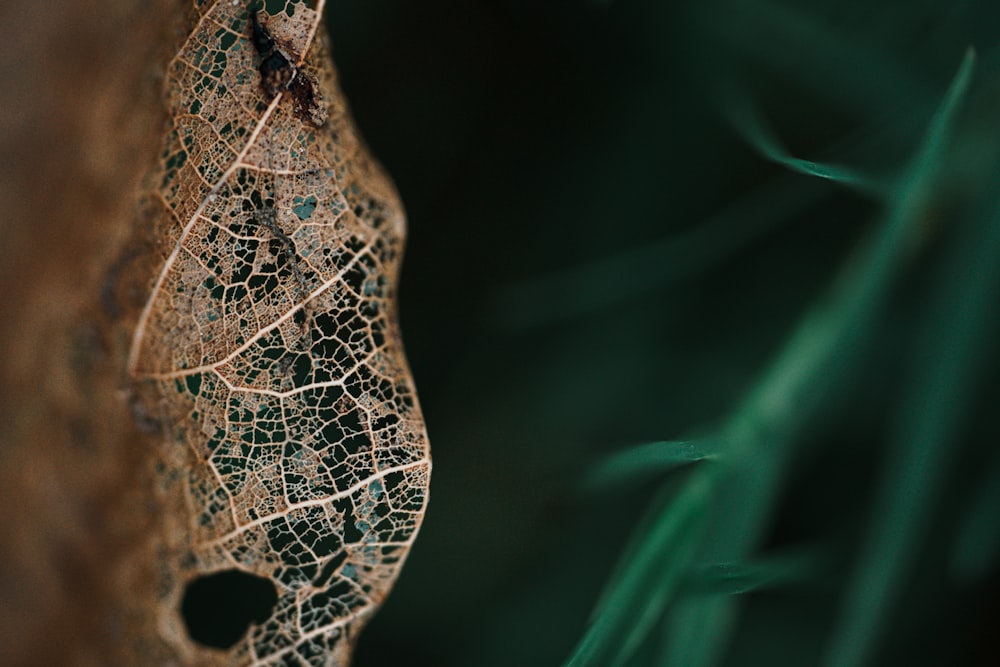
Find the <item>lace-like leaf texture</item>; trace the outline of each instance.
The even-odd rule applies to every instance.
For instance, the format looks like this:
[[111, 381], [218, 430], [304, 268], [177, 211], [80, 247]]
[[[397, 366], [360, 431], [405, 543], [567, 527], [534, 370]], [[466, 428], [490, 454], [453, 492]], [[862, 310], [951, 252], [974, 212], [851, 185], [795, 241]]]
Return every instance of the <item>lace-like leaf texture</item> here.
[[[172, 120], [155, 183], [153, 222], [160, 267], [135, 330], [129, 365], [142, 406], [161, 423], [165, 434], [157, 468], [157, 493], [164, 508], [165, 531], [158, 551], [158, 633], [169, 654], [187, 664], [254, 665], [347, 665], [356, 634], [390, 589], [420, 525], [426, 503], [430, 469], [428, 442], [395, 320], [395, 288], [404, 237], [404, 219], [394, 189], [356, 137], [337, 87], [318, 8], [290, 1], [277, 12], [224, 0], [198, 6], [193, 31], [167, 69], [166, 94]], [[231, 649], [208, 649], [191, 640], [179, 612], [186, 584], [200, 576], [233, 568], [273, 581], [279, 599], [268, 619], [257, 621]]]

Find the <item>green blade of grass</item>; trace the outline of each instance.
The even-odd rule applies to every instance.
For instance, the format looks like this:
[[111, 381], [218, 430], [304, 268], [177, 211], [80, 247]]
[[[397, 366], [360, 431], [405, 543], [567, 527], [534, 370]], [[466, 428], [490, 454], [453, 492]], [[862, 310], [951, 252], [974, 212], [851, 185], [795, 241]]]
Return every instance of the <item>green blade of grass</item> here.
[[686, 464], [702, 460], [715, 458], [719, 454], [720, 444], [708, 438], [691, 440], [652, 442], [634, 446], [613, 454], [593, 467], [585, 476], [582, 483], [583, 488], [588, 491], [598, 491], [617, 484], [634, 481], [639, 478], [656, 475]]
[[[783, 425], [748, 421], [739, 413], [728, 428], [730, 432], [727, 466], [719, 476], [711, 515], [696, 557], [699, 562], [708, 563], [745, 561], [761, 536], [776, 501], [792, 440]], [[664, 653], [655, 664], [674, 665], [688, 665], [713, 664], [724, 648], [736, 616], [735, 598], [722, 595], [681, 596], [664, 620], [666, 642], [661, 649]], [[802, 349], [805, 354], [811, 354], [812, 350]]]
[[[683, 233], [501, 288], [490, 301], [489, 316], [500, 326], [512, 331], [521, 331], [585, 315], [620, 302], [641, 297], [678, 281], [705, 273], [731, 257], [792, 215], [818, 201], [829, 192], [822, 184], [784, 177], [776, 179]], [[745, 123], [746, 138], [762, 152], [797, 172], [852, 186], [869, 193], [885, 195], [886, 185], [855, 170], [794, 158], [751, 114], [741, 119], [741, 114], [732, 112], [733, 122], [738, 128]], [[903, 107], [898, 104], [899, 93], [893, 93], [890, 99], [898, 101], [878, 121], [854, 138], [854, 142], [861, 141], [866, 153], [882, 154], [887, 136], [923, 122], [922, 116], [912, 110], [925, 108], [911, 100]], [[830, 62], [843, 63], [842, 52], [849, 47], [839, 44], [830, 54]], [[538, 299], [539, 294], [557, 296], [549, 299]], [[880, 86], [879, 95], [887, 92]], [[800, 19], [792, 18], [790, 26]], [[887, 80], [900, 81], [898, 76]]]
[[[815, 406], [820, 377], [829, 385], [836, 373], [846, 373], [889, 290], [901, 268], [922, 215], [928, 205], [959, 102], [967, 90], [974, 59], [970, 51], [960, 67], [904, 177], [892, 197], [884, 221], [877, 234], [845, 272], [828, 301], [805, 319], [772, 366], [732, 419], [733, 427], [743, 430], [727, 438], [732, 445], [727, 451], [731, 477], [719, 483], [723, 493], [715, 505], [715, 516], [707, 529], [701, 561], [745, 560], [760, 539], [780, 487], [794, 433]], [[682, 602], [666, 621], [667, 644], [660, 664], [708, 667], [720, 659], [736, 616], [735, 598], [707, 597]]]
[[729, 122], [745, 141], [766, 158], [795, 172], [839, 183], [865, 193], [882, 196], [886, 189], [884, 185], [856, 170], [846, 167], [798, 158], [790, 154], [771, 129], [764, 123], [756, 109], [745, 96], [730, 93], [722, 106]]
[[653, 506], [654, 523], [619, 572], [609, 583], [587, 630], [564, 667], [587, 667], [593, 665], [621, 664], [626, 661], [659, 616], [664, 605], [689, 569], [691, 556], [697, 543], [705, 508], [709, 501], [713, 475], [705, 467], [689, 478], [677, 494], [662, 492]]
[[804, 580], [816, 574], [821, 568], [822, 558], [816, 549], [797, 552], [746, 561], [705, 565], [695, 569], [684, 582], [683, 593], [693, 595], [738, 595]]
[[[923, 328], [920, 351], [899, 406], [890, 439], [890, 451], [878, 489], [871, 521], [823, 663], [835, 667], [851, 667], [868, 664], [895, 604], [920, 552], [920, 544], [934, 514], [934, 508], [956, 450], [955, 441], [976, 384], [979, 356], [991, 339], [986, 333], [992, 323], [992, 309], [1000, 298], [1000, 200], [990, 214], [968, 225], [945, 263]], [[970, 76], [973, 59], [968, 56], [952, 89], [956, 103]]]

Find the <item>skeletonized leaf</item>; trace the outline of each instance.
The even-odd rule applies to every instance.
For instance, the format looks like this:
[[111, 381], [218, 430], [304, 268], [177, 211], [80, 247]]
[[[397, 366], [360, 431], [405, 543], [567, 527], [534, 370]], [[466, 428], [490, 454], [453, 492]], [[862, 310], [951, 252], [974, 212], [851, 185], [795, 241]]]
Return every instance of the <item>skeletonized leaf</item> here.
[[[167, 70], [166, 93], [171, 119], [150, 198], [159, 261], [135, 330], [128, 362], [142, 409], [163, 428], [156, 491], [165, 515], [162, 541], [157, 546], [157, 629], [143, 658], [203, 665], [347, 665], [358, 632], [389, 591], [419, 527], [426, 505], [430, 466], [427, 438], [397, 328], [395, 294], [404, 238], [404, 219], [395, 189], [359, 143], [336, 85], [322, 22], [322, 8], [291, 0], [279, 7], [223, 0], [196, 4], [194, 28]], [[205, 647], [180, 615], [194, 582], [231, 570], [273, 587], [276, 602], [228, 646]]]

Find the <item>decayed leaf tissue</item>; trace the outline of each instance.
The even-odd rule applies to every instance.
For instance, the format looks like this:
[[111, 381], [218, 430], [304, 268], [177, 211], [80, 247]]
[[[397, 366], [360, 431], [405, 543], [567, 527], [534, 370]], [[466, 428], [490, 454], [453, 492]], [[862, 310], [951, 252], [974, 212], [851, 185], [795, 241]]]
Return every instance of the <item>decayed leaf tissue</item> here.
[[[394, 189], [357, 139], [334, 78], [319, 8], [290, 0], [279, 6], [222, 0], [197, 7], [193, 30], [165, 72], [170, 127], [144, 208], [154, 248], [146, 302], [137, 315], [126, 366], [134, 382], [136, 418], [162, 434], [154, 479], [157, 503], [166, 518], [154, 545], [157, 611], [146, 658], [192, 665], [348, 665], [356, 635], [387, 594], [419, 528], [427, 500], [430, 466], [427, 438], [396, 322], [395, 290], [404, 237], [404, 218]], [[273, 608], [262, 610], [246, 631], [207, 647], [181, 611], [196, 588], [220, 573], [247, 577], [247, 585], [273, 587]]]

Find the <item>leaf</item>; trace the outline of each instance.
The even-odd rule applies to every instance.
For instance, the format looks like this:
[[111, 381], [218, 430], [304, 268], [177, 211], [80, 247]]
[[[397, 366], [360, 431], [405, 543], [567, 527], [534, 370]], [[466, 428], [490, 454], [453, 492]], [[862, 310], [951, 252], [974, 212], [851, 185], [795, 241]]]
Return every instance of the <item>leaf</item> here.
[[666, 441], [647, 443], [628, 448], [613, 454], [593, 468], [583, 480], [584, 487], [594, 489], [634, 480], [635, 478], [657, 474], [685, 464], [716, 457], [719, 447], [716, 441], [705, 439], [682, 441]]
[[[838, 620], [824, 658], [825, 665], [844, 667], [868, 664], [892, 612], [915, 565], [957, 449], [955, 443], [976, 387], [983, 354], [993, 346], [991, 310], [1000, 294], [1000, 202], [993, 200], [990, 213], [975, 224], [968, 224], [946, 261], [919, 339], [922, 344], [920, 357], [902, 395], [891, 434], [889, 453], [855, 569], [845, 590]], [[969, 85], [975, 58], [969, 50], [953, 82], [946, 101], [935, 120], [918, 167], [929, 171], [936, 161], [932, 151], [941, 151], [949, 137], [952, 119]]]
[[107, 268], [131, 234], [142, 176], [154, 164], [164, 121], [160, 91], [150, 78], [168, 59], [177, 10], [173, 0], [115, 0], [99, 3], [56, 0], [45, 5], [18, 3], [2, 5], [3, 23], [10, 27], [0, 45], [0, 61], [17, 64], [0, 70], [0, 189], [4, 243], [0, 244], [0, 337], [4, 342], [0, 365], [0, 495], [8, 510], [0, 519], [0, 571], [9, 585], [0, 586], [0, 663], [7, 665], [118, 665], [107, 648], [122, 645], [122, 608], [136, 599], [135, 587], [118, 589], [118, 576], [135, 540], [151, 522], [145, 504], [131, 502], [144, 485], [142, 455], [121, 390], [126, 339], [102, 297]]
[[764, 122], [748, 99], [734, 96], [724, 107], [730, 122], [746, 141], [764, 157], [791, 170], [802, 174], [833, 181], [866, 192], [881, 194], [886, 189], [873, 179], [851, 168], [793, 157]]
[[[923, 140], [892, 197], [876, 235], [861, 250], [824, 303], [807, 315], [730, 422], [734, 427], [743, 427], [746, 436], [728, 435], [727, 460], [733, 475], [724, 482], [725, 492], [716, 506], [717, 519], [707, 528], [708, 536], [699, 558], [709, 562], [745, 560], [759, 541], [766, 521], [770, 516], [799, 426], [807, 419], [819, 394], [814, 389], [815, 378], [825, 376], [826, 383], [856, 357], [862, 335], [877, 316], [888, 291], [898, 275], [918, 221], [927, 208], [954, 125], [957, 109], [967, 89], [975, 57], [969, 52], [930, 123]], [[718, 664], [734, 626], [737, 611], [732, 597], [691, 598], [672, 611], [665, 628], [668, 637], [662, 663], [701, 667]]]
[[684, 593], [724, 595], [738, 595], [805, 579], [817, 571], [821, 563], [821, 558], [818, 552], [802, 551], [783, 555], [738, 562], [715, 563], [698, 568], [686, 579]]
[[[194, 29], [167, 69], [166, 91], [171, 123], [152, 182], [152, 233], [160, 253], [147, 300], [135, 328], [128, 363], [142, 408], [162, 426], [156, 493], [168, 518], [158, 553], [159, 591], [157, 629], [165, 654], [186, 664], [266, 665], [271, 664], [346, 665], [357, 634], [388, 593], [420, 525], [427, 500], [430, 460], [424, 425], [402, 349], [396, 316], [396, 285], [405, 234], [402, 209], [390, 181], [368, 157], [353, 128], [336, 85], [321, 18], [322, 1], [316, 11], [298, 1], [247, 5], [222, 0], [198, 6]], [[189, 598], [227, 572], [273, 587], [273, 609], [258, 612], [246, 633], [208, 641], [179, 610], [198, 608]]]
[[591, 665], [624, 664], [639, 645], [678, 585], [687, 569], [699, 535], [705, 508], [710, 498], [714, 476], [708, 474], [692, 475], [678, 493], [661, 493], [637, 531], [643, 538], [634, 549], [628, 549], [618, 572], [610, 579], [589, 627], [564, 667], [583, 667]]

